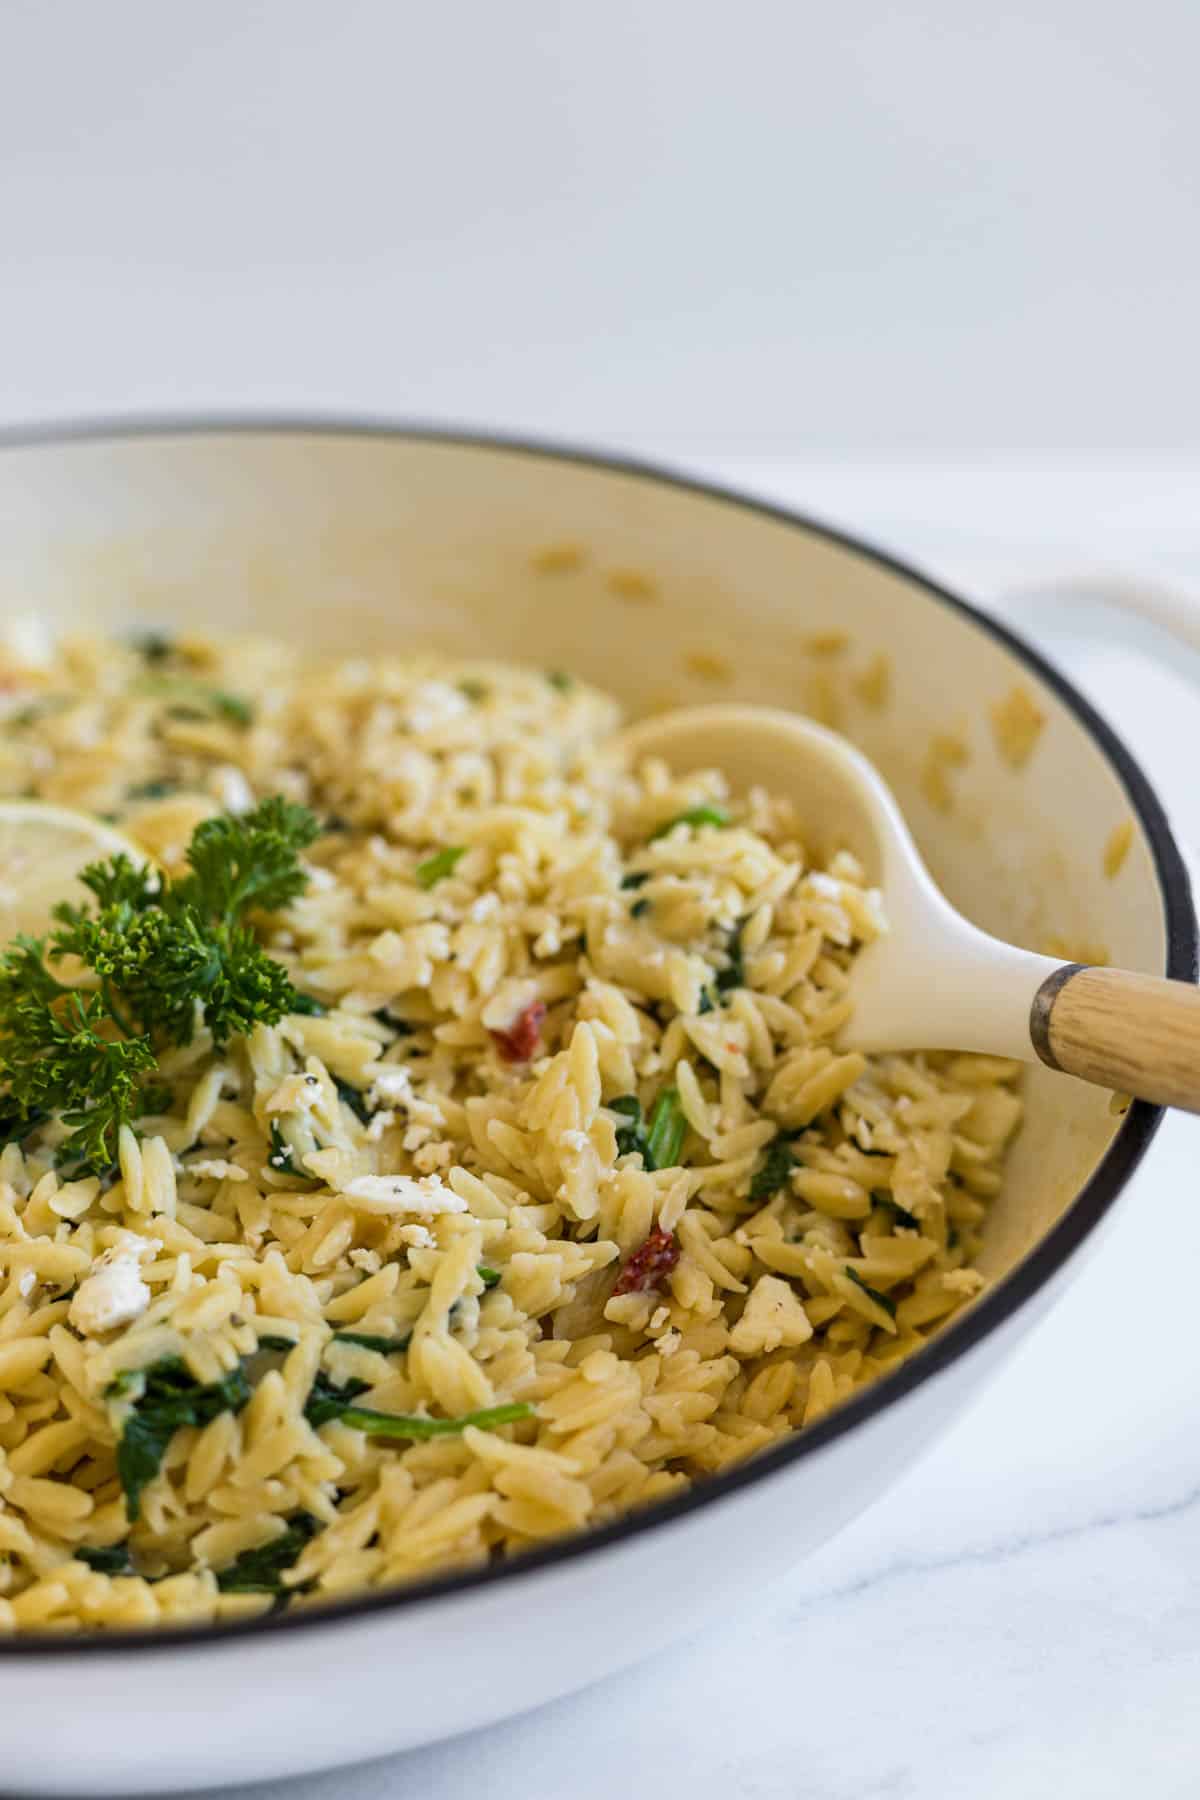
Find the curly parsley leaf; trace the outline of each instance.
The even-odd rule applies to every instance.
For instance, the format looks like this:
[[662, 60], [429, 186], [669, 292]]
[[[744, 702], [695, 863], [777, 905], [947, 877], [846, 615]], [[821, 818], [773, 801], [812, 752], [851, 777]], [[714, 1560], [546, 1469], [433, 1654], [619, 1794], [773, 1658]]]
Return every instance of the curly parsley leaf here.
[[[54, 911], [54, 928], [43, 939], [19, 936], [0, 953], [0, 1142], [25, 1135], [40, 1118], [58, 1114], [73, 1131], [62, 1150], [66, 1162], [99, 1170], [113, 1162], [120, 1125], [151, 1109], [141, 1088], [161, 1049], [190, 1041], [202, 1017], [218, 1046], [304, 1006], [284, 968], [265, 952], [245, 916], [252, 909], [276, 910], [299, 896], [307, 882], [298, 854], [318, 835], [318, 822], [307, 810], [275, 796], [244, 815], [206, 820], [194, 833], [188, 853], [190, 873], [176, 883], [121, 856], [87, 866], [80, 876], [95, 905], [61, 903]], [[67, 958], [78, 959], [92, 978], [87, 987], [68, 987], [54, 971]]]
[[23, 1135], [31, 1128], [28, 1121], [58, 1113], [72, 1130], [61, 1149], [67, 1160], [100, 1169], [114, 1158], [119, 1126], [138, 1110], [137, 1098], [143, 1076], [156, 1065], [153, 1048], [145, 1037], [122, 1038], [111, 1035], [111, 1012], [102, 993], [68, 992], [44, 972], [40, 956], [28, 940], [20, 940], [0, 957], [0, 1073], [9, 1085], [3, 1103], [4, 1112], [16, 1122], [14, 1135]]
[[177, 899], [211, 920], [232, 922], [251, 906], [264, 910], [280, 910], [305, 891], [306, 877], [298, 861], [299, 853], [320, 835], [319, 821], [308, 809], [276, 795], [261, 801], [253, 810], [239, 816], [221, 815], [204, 821], [193, 834], [187, 856], [192, 874], [172, 889]]

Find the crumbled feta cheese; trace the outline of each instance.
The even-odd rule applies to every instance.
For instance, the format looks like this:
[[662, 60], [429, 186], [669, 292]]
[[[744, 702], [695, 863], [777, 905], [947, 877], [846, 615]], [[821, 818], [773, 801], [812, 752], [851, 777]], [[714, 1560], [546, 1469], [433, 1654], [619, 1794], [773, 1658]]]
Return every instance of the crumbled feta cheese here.
[[237, 1165], [221, 1158], [205, 1159], [182, 1165], [182, 1172], [187, 1175], [221, 1181], [226, 1180], [241, 1182], [249, 1179], [247, 1172]]
[[800, 1300], [787, 1282], [775, 1276], [763, 1276], [755, 1284], [742, 1315], [730, 1333], [729, 1346], [737, 1355], [748, 1356], [765, 1354], [782, 1346], [799, 1346], [812, 1337], [812, 1327]]
[[377, 1273], [382, 1267], [382, 1257], [378, 1251], [362, 1248], [354, 1248], [349, 1253], [349, 1261], [354, 1267], [367, 1274]]
[[418, 1179], [403, 1175], [367, 1175], [354, 1178], [342, 1190], [345, 1196], [356, 1202], [363, 1211], [384, 1214], [414, 1213], [424, 1217], [467, 1211], [467, 1202], [454, 1192], [436, 1175], [429, 1175]]
[[521, 1017], [538, 999], [537, 982], [527, 978], [511, 978], [501, 982], [481, 1011], [481, 1022], [487, 1030], [503, 1033], [509, 1031]]
[[412, 1224], [401, 1227], [397, 1234], [401, 1242], [411, 1249], [427, 1249], [436, 1248], [436, 1240], [428, 1227], [420, 1224]]
[[655, 1350], [664, 1357], [672, 1355], [680, 1348], [682, 1341], [682, 1335], [678, 1329], [671, 1329], [657, 1338], [654, 1345]]
[[408, 699], [406, 711], [406, 722], [410, 731], [418, 733], [434, 729], [459, 717], [469, 710], [469, 702], [460, 690], [444, 682], [433, 680], [418, 684]]
[[376, 1143], [381, 1139], [385, 1131], [392, 1126], [396, 1119], [395, 1110], [377, 1110], [372, 1116], [365, 1132], [366, 1142]]
[[962, 1269], [944, 1272], [941, 1278], [943, 1287], [948, 1291], [970, 1297], [981, 1291], [985, 1284], [985, 1279], [979, 1271], [971, 1268]]
[[664, 1305], [660, 1305], [651, 1316], [648, 1326], [648, 1330], [656, 1333], [660, 1331], [667, 1325], [669, 1318], [669, 1308]]
[[70, 1324], [86, 1336], [101, 1335], [129, 1323], [146, 1310], [151, 1298], [150, 1288], [141, 1279], [139, 1267], [142, 1260], [152, 1256], [161, 1246], [161, 1239], [141, 1239], [134, 1233], [124, 1232], [116, 1244], [93, 1261], [90, 1273], [80, 1285], [72, 1300], [68, 1316]]
[[450, 1144], [443, 1142], [429, 1142], [419, 1147], [414, 1157], [414, 1163], [421, 1174], [426, 1175], [434, 1173], [450, 1165], [453, 1160], [453, 1149]]
[[226, 812], [234, 814], [243, 814], [253, 809], [255, 802], [254, 793], [246, 777], [240, 769], [229, 763], [214, 768], [210, 774], [208, 784], [210, 792]]
[[18, 1278], [18, 1291], [23, 1298], [27, 1298], [37, 1286], [37, 1277], [34, 1269], [26, 1269]]
[[412, 1097], [411, 1075], [407, 1068], [400, 1066], [386, 1066], [378, 1072], [369, 1091], [368, 1106], [372, 1108], [380, 1104], [392, 1104], [396, 1102], [408, 1102]]
[[577, 1129], [568, 1129], [561, 1132], [560, 1142], [570, 1150], [580, 1153], [590, 1148], [590, 1141], [586, 1133]]

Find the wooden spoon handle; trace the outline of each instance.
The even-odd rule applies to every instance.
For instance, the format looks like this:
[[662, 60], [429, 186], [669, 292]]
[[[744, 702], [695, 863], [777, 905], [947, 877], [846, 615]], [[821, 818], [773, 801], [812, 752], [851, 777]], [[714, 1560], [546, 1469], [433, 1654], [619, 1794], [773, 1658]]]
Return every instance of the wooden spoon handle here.
[[1100, 967], [1066, 963], [1038, 988], [1031, 1011], [1030, 1028], [1034, 1047], [1044, 1063], [1095, 1084], [1157, 1103], [1200, 1113], [1200, 989], [1193, 984]]

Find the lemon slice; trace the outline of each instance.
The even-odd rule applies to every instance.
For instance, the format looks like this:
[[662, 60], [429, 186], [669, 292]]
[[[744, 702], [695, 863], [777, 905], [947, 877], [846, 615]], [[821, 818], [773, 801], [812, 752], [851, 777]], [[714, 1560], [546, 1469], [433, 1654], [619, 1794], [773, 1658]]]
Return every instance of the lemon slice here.
[[0, 947], [9, 942], [18, 932], [40, 935], [52, 924], [52, 907], [65, 900], [78, 904], [90, 898], [77, 876], [87, 864], [123, 853], [138, 866], [147, 862], [144, 852], [130, 839], [91, 816], [66, 808], [34, 801], [0, 800]]

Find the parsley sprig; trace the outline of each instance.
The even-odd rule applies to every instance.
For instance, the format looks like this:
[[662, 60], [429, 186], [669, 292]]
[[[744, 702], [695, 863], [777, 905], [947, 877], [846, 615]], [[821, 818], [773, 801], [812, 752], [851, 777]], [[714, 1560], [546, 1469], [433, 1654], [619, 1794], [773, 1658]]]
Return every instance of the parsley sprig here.
[[[240, 817], [220, 816], [200, 824], [189, 843], [188, 873], [176, 881], [136, 865], [124, 854], [86, 867], [80, 878], [94, 902], [55, 907], [55, 928], [45, 937], [18, 936], [0, 955], [0, 1112], [22, 1120], [56, 1114], [72, 1129], [60, 1155], [80, 1168], [103, 1169], [113, 1162], [120, 1125], [139, 1115], [144, 1080], [163, 1048], [189, 1042], [202, 1018], [218, 1046], [260, 1024], [275, 1024], [300, 1001], [284, 968], [265, 953], [247, 917], [252, 910], [277, 911], [302, 894], [307, 881], [298, 854], [319, 834], [318, 822], [308, 810], [275, 795]], [[54, 970], [73, 957], [90, 973], [86, 986], [67, 985]]]

